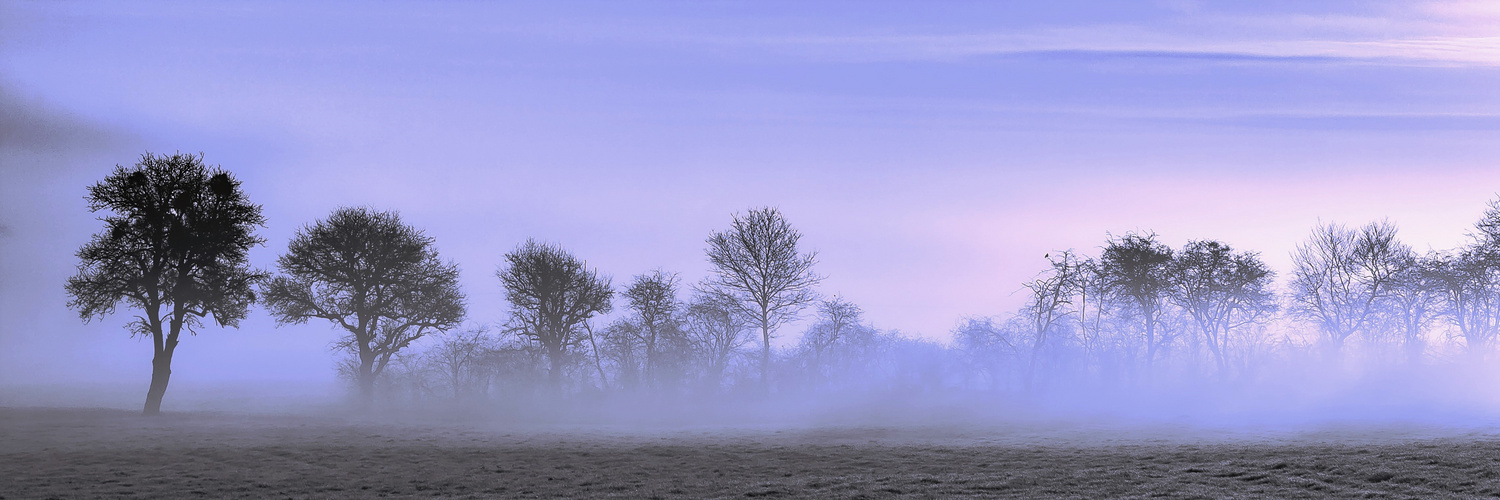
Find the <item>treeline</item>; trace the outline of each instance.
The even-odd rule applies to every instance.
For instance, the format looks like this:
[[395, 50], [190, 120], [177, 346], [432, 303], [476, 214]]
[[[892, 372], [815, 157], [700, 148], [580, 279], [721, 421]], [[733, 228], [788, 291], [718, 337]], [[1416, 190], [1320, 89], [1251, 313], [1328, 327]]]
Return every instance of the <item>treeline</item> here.
[[[343, 333], [338, 346], [348, 355], [339, 367], [367, 405], [380, 397], [404, 401], [505, 401], [530, 396], [648, 394], [666, 397], [776, 393], [837, 394], [963, 391], [1035, 395], [1056, 389], [1152, 387], [1166, 380], [1242, 385], [1287, 362], [1330, 364], [1356, 358], [1379, 366], [1432, 364], [1448, 358], [1486, 359], [1500, 326], [1500, 201], [1491, 204], [1464, 247], [1420, 255], [1398, 240], [1395, 226], [1382, 221], [1354, 228], [1322, 224], [1298, 248], [1284, 286], [1257, 253], [1235, 249], [1222, 242], [1196, 239], [1175, 250], [1147, 231], [1108, 238], [1094, 257], [1069, 250], [1046, 255], [1047, 269], [1023, 285], [1025, 305], [1009, 315], [964, 318], [947, 345], [878, 329], [865, 320], [860, 305], [818, 291], [817, 254], [799, 248], [801, 235], [774, 207], [748, 210], [705, 239], [710, 272], [701, 282], [684, 283], [676, 272], [650, 269], [619, 285], [560, 245], [528, 240], [505, 254], [495, 277], [509, 304], [508, 321], [491, 325], [470, 324], [457, 264], [439, 257], [433, 240], [393, 211], [344, 207], [299, 229], [272, 270], [252, 269], [246, 257], [264, 220], [230, 172], [203, 164], [201, 155], [146, 155], [134, 167], [120, 167], [89, 190], [89, 209], [108, 212], [105, 229], [79, 251], [79, 272], [66, 284], [72, 306], [86, 319], [111, 314], [120, 302], [141, 311], [129, 328], [154, 340], [153, 376], [145, 412], [158, 413], [181, 330], [195, 331], [207, 319], [232, 327], [258, 302], [283, 325], [324, 320]], [[790, 347], [772, 348], [786, 325], [810, 316], [810, 324]]]

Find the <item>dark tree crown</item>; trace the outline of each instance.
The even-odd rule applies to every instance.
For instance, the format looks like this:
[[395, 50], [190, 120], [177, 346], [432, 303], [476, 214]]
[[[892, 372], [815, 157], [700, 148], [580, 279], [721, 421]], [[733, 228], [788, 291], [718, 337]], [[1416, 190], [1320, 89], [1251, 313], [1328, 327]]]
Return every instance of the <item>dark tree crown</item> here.
[[[220, 325], [235, 327], [255, 298], [251, 286], [266, 275], [248, 267], [248, 249], [264, 242], [253, 231], [265, 222], [260, 205], [250, 204], [236, 179], [228, 171], [205, 165], [200, 154], [155, 155], [148, 152], [132, 167], [117, 166], [110, 176], [88, 188], [87, 203], [92, 212], [109, 212], [101, 219], [107, 227], [76, 253], [81, 262], [77, 274], [66, 283], [71, 306], [85, 319], [111, 314], [121, 300], [136, 308], [157, 308], [167, 305], [183, 307], [185, 325], [191, 330], [201, 317], [210, 316]], [[148, 333], [151, 329], [144, 317], [133, 324], [135, 333]]]
[[387, 356], [406, 346], [427, 331], [443, 331], [458, 326], [465, 314], [465, 298], [459, 287], [459, 269], [456, 263], [442, 261], [433, 246], [434, 240], [401, 220], [397, 212], [382, 212], [361, 207], [336, 209], [327, 219], [318, 221], [299, 230], [278, 262], [282, 275], [271, 280], [263, 290], [266, 306], [281, 324], [301, 323], [311, 318], [327, 319], [351, 333], [344, 345], [358, 351], [361, 344], [374, 355]]
[[586, 264], [558, 245], [540, 243], [534, 240], [529, 240], [505, 256], [505, 266], [496, 273], [512, 306], [512, 315], [521, 334], [535, 338], [554, 353], [560, 353], [579, 340], [574, 331], [585, 321], [597, 314], [611, 312], [613, 292], [609, 278], [600, 276], [596, 270], [588, 269]]

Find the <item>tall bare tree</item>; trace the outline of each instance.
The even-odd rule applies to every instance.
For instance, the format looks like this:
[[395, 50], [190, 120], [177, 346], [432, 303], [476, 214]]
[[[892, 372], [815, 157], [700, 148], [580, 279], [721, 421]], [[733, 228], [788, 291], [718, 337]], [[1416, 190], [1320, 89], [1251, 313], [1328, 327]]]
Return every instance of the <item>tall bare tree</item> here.
[[359, 207], [338, 208], [328, 218], [300, 228], [277, 263], [281, 273], [262, 288], [265, 305], [281, 324], [299, 324], [313, 318], [326, 320], [348, 333], [337, 345], [351, 353], [357, 362], [355, 376], [362, 400], [367, 405], [373, 401], [375, 381], [389, 364], [391, 357], [426, 334], [446, 331], [459, 325], [465, 314], [465, 298], [460, 289], [458, 264], [441, 260], [430, 237], [402, 221], [398, 213]]
[[132, 167], [117, 166], [111, 175], [88, 189], [87, 203], [92, 212], [108, 211], [112, 214], [102, 218], [107, 228], [78, 251], [78, 273], [66, 282], [69, 304], [86, 320], [111, 314], [121, 301], [143, 312], [128, 326], [133, 335], [150, 336], [154, 348], [152, 376], [143, 413], [157, 415], [171, 375], [171, 363], [183, 329], [193, 334], [205, 316], [221, 326], [237, 326], [255, 297], [251, 286], [266, 275], [247, 266], [248, 249], [265, 241], [254, 234], [254, 228], [264, 224], [260, 206], [249, 203], [238, 182], [228, 171], [204, 165], [201, 155], [154, 155], [148, 152]]
[[1391, 294], [1399, 264], [1412, 250], [1396, 239], [1396, 227], [1388, 222], [1373, 222], [1356, 231], [1338, 224], [1321, 224], [1315, 228], [1309, 240], [1299, 246], [1293, 255], [1294, 271], [1291, 286], [1294, 313], [1317, 324], [1331, 355], [1341, 351], [1346, 339], [1368, 326], [1383, 301]]
[[529, 240], [505, 256], [505, 264], [497, 273], [511, 306], [512, 330], [537, 341], [544, 349], [549, 361], [548, 381], [554, 390], [559, 390], [570, 351], [589, 336], [582, 330], [586, 322], [595, 315], [610, 312], [613, 293], [609, 277], [604, 277], [558, 245], [538, 243], [534, 240]]
[[1210, 240], [1190, 241], [1176, 256], [1172, 264], [1170, 297], [1180, 307], [1187, 312], [1203, 335], [1204, 341], [1214, 358], [1220, 378], [1227, 377], [1231, 334], [1242, 327], [1264, 319], [1276, 310], [1275, 298], [1271, 288], [1274, 273], [1252, 252], [1236, 252], [1226, 244]]
[[706, 289], [731, 299], [727, 303], [735, 304], [760, 328], [762, 340], [760, 367], [762, 385], [767, 387], [770, 362], [770, 343], [776, 329], [782, 324], [796, 318], [798, 313], [817, 298], [813, 289], [823, 278], [812, 270], [816, 262], [816, 252], [800, 253], [797, 247], [801, 234], [791, 226], [777, 209], [768, 207], [749, 211], [743, 216], [735, 215], [730, 230], [712, 233], [708, 239], [707, 257], [715, 270], [706, 283]]

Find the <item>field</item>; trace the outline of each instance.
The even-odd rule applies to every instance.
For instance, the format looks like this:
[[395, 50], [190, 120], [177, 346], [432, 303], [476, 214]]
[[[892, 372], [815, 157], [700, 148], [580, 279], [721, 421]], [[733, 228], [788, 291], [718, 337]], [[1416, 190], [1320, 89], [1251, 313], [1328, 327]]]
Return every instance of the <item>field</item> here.
[[1215, 431], [1160, 424], [1129, 427], [1086, 423], [946, 426], [806, 425], [711, 427], [552, 426], [453, 421], [377, 420], [334, 415], [256, 415], [225, 413], [176, 413], [150, 419], [122, 409], [0, 408], [0, 494], [5, 498], [156, 498], [507, 497], [740, 498], [769, 497], [868, 498], [902, 497], [1437, 498], [1500, 497], [1500, 435], [1485, 430], [1398, 426], [1245, 432]]

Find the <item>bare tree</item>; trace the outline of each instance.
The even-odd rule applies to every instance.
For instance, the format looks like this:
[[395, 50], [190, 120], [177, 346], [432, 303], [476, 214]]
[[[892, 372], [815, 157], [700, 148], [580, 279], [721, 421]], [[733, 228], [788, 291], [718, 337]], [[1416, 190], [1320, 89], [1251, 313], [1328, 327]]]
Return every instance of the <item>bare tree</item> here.
[[[645, 348], [640, 327], [637, 323], [625, 318], [619, 318], [608, 324], [600, 333], [596, 347], [601, 357], [610, 361], [615, 373], [615, 385], [621, 389], [632, 390], [637, 389], [643, 381], [645, 369], [644, 364]], [[605, 379], [602, 364], [597, 366], [601, 379]], [[607, 379], [603, 383], [607, 388], [608, 384]]]
[[337, 208], [328, 218], [300, 228], [277, 263], [281, 273], [262, 288], [265, 305], [281, 324], [301, 324], [312, 318], [326, 319], [349, 334], [337, 344], [357, 356], [358, 364], [356, 376], [363, 403], [373, 402], [375, 381], [394, 355], [428, 333], [445, 331], [458, 326], [465, 314], [465, 298], [458, 286], [459, 269], [456, 263], [442, 261], [433, 246], [434, 240], [401, 220], [395, 211], [382, 212], [360, 207]]
[[1386, 308], [1386, 313], [1397, 327], [1410, 364], [1420, 364], [1426, 345], [1425, 333], [1429, 325], [1440, 316], [1443, 293], [1443, 256], [1435, 253], [1425, 256], [1420, 256], [1410, 252], [1399, 255], [1388, 301], [1390, 307]]
[[1152, 365], [1159, 347], [1167, 342], [1170, 338], [1158, 338], [1158, 329], [1170, 287], [1170, 269], [1172, 261], [1172, 250], [1156, 241], [1154, 233], [1141, 234], [1131, 232], [1120, 239], [1111, 238], [1101, 255], [1096, 271], [1109, 294], [1132, 306], [1137, 318], [1141, 323], [1146, 349], [1146, 365], [1149, 370]]
[[805, 334], [802, 342], [806, 348], [812, 351], [814, 368], [822, 369], [823, 356], [827, 350], [838, 343], [843, 335], [861, 322], [863, 311], [858, 305], [849, 302], [840, 296], [836, 295], [829, 299], [818, 301], [818, 320]]
[[1482, 358], [1490, 348], [1500, 330], [1500, 273], [1492, 266], [1490, 257], [1485, 255], [1480, 247], [1472, 246], [1453, 254], [1444, 254], [1434, 261], [1432, 277], [1436, 289], [1442, 296], [1442, 312], [1464, 338], [1467, 349], [1471, 355]]
[[484, 388], [487, 372], [485, 358], [496, 348], [496, 344], [483, 327], [471, 327], [442, 335], [440, 343], [427, 353], [428, 361], [440, 376], [442, 381], [451, 391], [454, 399], [460, 400], [481, 394]]
[[1013, 317], [1011, 322], [997, 324], [993, 318], [985, 317], [970, 317], [962, 320], [952, 331], [955, 343], [962, 353], [970, 372], [980, 372], [973, 374], [989, 379], [989, 390], [1000, 390], [1007, 381], [1019, 354], [1017, 346], [1022, 341], [1018, 338], [1016, 322], [1020, 319]]
[[1449, 298], [1451, 317], [1455, 318], [1471, 354], [1481, 358], [1487, 355], [1500, 331], [1500, 198], [1491, 201], [1483, 216], [1476, 224], [1476, 231], [1470, 234], [1474, 241], [1463, 250], [1457, 260], [1450, 261], [1448, 268], [1449, 281], [1460, 286], [1450, 288]]
[[581, 330], [586, 322], [596, 314], [609, 312], [612, 308], [611, 299], [613, 295], [609, 278], [600, 276], [596, 270], [586, 268], [586, 264], [559, 246], [529, 240], [505, 256], [506, 265], [496, 273], [511, 304], [512, 323], [510, 328], [515, 332], [535, 339], [545, 351], [550, 364], [548, 375], [549, 382], [554, 390], [560, 390], [562, 377], [570, 351], [587, 337]]
[[1096, 260], [1087, 258], [1075, 258], [1074, 265], [1077, 269], [1074, 274], [1073, 282], [1077, 315], [1079, 344], [1084, 351], [1085, 361], [1097, 361], [1103, 356], [1107, 342], [1103, 335], [1107, 324], [1107, 311], [1111, 310], [1109, 292], [1105, 279], [1099, 271], [1099, 265]]
[[1210, 240], [1190, 241], [1172, 262], [1170, 298], [1190, 316], [1203, 335], [1204, 341], [1213, 357], [1220, 377], [1227, 376], [1229, 361], [1228, 351], [1231, 333], [1242, 327], [1262, 320], [1276, 310], [1275, 296], [1270, 289], [1274, 274], [1254, 252], [1234, 252], [1227, 244]]
[[776, 329], [783, 323], [795, 319], [798, 313], [815, 299], [814, 287], [823, 279], [811, 270], [816, 262], [815, 252], [799, 253], [797, 246], [801, 236], [785, 219], [777, 209], [768, 207], [749, 211], [744, 217], [735, 214], [731, 228], [727, 231], [712, 233], [708, 240], [707, 256], [715, 271], [706, 283], [706, 289], [732, 299], [725, 302], [734, 304], [760, 328], [762, 340], [760, 367], [762, 385], [767, 388], [771, 355], [770, 342]]
[[1317, 324], [1330, 354], [1337, 354], [1348, 337], [1365, 328], [1377, 311], [1381, 302], [1391, 294], [1399, 263], [1411, 253], [1411, 249], [1396, 239], [1396, 227], [1388, 222], [1369, 223], [1358, 231], [1336, 224], [1319, 225], [1308, 240], [1294, 251], [1294, 271], [1291, 287], [1294, 313]]
[[1063, 251], [1057, 259], [1044, 254], [1052, 268], [1033, 280], [1022, 285], [1031, 292], [1027, 303], [1023, 310], [1029, 324], [1032, 336], [1032, 343], [1023, 379], [1023, 383], [1026, 388], [1031, 388], [1039, 354], [1048, 341], [1049, 336], [1069, 312], [1068, 308], [1079, 279], [1081, 267], [1071, 251]]
[[70, 304], [85, 321], [113, 313], [121, 301], [143, 312], [128, 326], [133, 335], [151, 336], [154, 351], [152, 376], [143, 413], [157, 415], [171, 375], [171, 363], [183, 329], [193, 334], [203, 318], [210, 317], [221, 326], [236, 327], [255, 298], [251, 285], [266, 275], [247, 266], [248, 249], [264, 242], [252, 232], [264, 223], [260, 206], [249, 203], [235, 178], [222, 168], [205, 166], [201, 156], [179, 154], [161, 156], [145, 153], [134, 167], [117, 166], [110, 176], [89, 188], [88, 205], [92, 212], [108, 211], [114, 214], [101, 218], [109, 230], [98, 234], [77, 252], [79, 272], [66, 283]]
[[722, 382], [723, 374], [735, 354], [751, 340], [748, 324], [743, 315], [734, 304], [726, 303], [721, 295], [699, 293], [686, 308], [685, 321], [687, 339], [704, 367], [704, 382], [707, 387], [717, 389]]
[[640, 337], [640, 342], [644, 348], [644, 361], [643, 374], [648, 384], [656, 384], [660, 382], [657, 378], [659, 366], [663, 360], [663, 348], [681, 335], [680, 302], [677, 298], [677, 289], [680, 279], [677, 274], [656, 270], [647, 274], [636, 276], [632, 284], [623, 293], [633, 314], [636, 325], [635, 331]]

